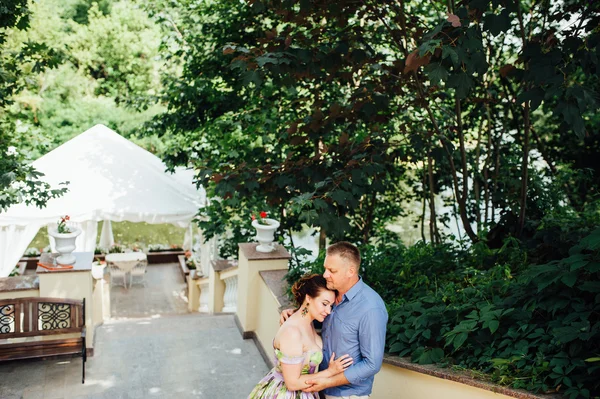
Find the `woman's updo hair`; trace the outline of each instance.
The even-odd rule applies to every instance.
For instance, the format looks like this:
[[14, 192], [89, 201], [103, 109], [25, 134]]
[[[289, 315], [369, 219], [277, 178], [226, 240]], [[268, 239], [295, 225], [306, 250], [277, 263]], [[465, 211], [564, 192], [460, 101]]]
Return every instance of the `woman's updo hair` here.
[[295, 300], [297, 307], [300, 307], [304, 301], [307, 295], [314, 298], [314, 297], [318, 296], [321, 290], [327, 290], [327, 284], [326, 280], [322, 275], [318, 274], [308, 274], [304, 276], [293, 285], [291, 290]]

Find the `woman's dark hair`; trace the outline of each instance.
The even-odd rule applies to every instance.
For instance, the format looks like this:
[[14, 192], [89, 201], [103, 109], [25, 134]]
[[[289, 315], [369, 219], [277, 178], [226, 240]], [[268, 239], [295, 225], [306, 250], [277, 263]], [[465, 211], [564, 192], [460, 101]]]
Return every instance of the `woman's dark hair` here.
[[305, 299], [306, 295], [308, 295], [313, 298], [319, 295], [322, 290], [327, 290], [327, 283], [325, 279], [322, 275], [318, 274], [309, 274], [305, 275], [293, 285], [291, 290], [295, 300], [297, 307], [301, 306]]

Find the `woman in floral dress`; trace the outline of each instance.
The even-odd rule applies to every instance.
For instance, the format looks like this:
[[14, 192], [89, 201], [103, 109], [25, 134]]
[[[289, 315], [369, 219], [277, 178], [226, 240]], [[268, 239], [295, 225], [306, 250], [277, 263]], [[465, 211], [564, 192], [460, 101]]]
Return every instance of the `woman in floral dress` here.
[[318, 371], [318, 367], [323, 358], [321, 337], [316, 333], [313, 324], [314, 319], [321, 322], [330, 314], [332, 305], [335, 300], [336, 292], [327, 289], [326, 281], [321, 274], [305, 275], [291, 288], [300, 311], [295, 312], [280, 328], [275, 337], [273, 344], [275, 355], [275, 366], [255, 387], [247, 399], [318, 399], [318, 394], [303, 392], [302, 389], [308, 386], [306, 381], [318, 377], [328, 377], [342, 372], [352, 364], [352, 359], [347, 355], [334, 359], [336, 354], [332, 354], [328, 369], [323, 371]]

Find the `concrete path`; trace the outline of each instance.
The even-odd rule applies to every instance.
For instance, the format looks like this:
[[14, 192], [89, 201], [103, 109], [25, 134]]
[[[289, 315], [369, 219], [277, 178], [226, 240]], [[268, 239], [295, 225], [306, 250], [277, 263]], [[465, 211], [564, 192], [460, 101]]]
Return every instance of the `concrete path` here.
[[[231, 315], [220, 315], [182, 314], [178, 302], [185, 304], [185, 299], [177, 295], [179, 281], [165, 277], [178, 271], [173, 265], [165, 265], [163, 278], [164, 284], [159, 291], [152, 283], [154, 277], [150, 274], [147, 289], [155, 288], [152, 295], [143, 288], [122, 292], [123, 298], [113, 302], [113, 306], [121, 302], [120, 307], [114, 309], [117, 316], [96, 329], [95, 354], [88, 361], [86, 367], [86, 383], [81, 385], [81, 359], [71, 359], [20, 361], [0, 363], [0, 399], [77, 398], [177, 398], [244, 399], [268, 370], [253, 341], [242, 339]], [[161, 308], [158, 301], [146, 310], [138, 306], [143, 302], [138, 296], [154, 295], [158, 292], [173, 299]], [[160, 273], [161, 266], [149, 266], [149, 273]], [[115, 299], [121, 287], [114, 287], [111, 291], [111, 298]], [[137, 304], [127, 311], [124, 303]], [[145, 317], [135, 317], [140, 313], [153, 314]], [[123, 299], [129, 293], [129, 301]]]
[[135, 317], [146, 317], [159, 314], [187, 314], [187, 288], [177, 263], [148, 265], [144, 285], [134, 284], [127, 289], [118, 285], [111, 286], [111, 317], [117, 319]]

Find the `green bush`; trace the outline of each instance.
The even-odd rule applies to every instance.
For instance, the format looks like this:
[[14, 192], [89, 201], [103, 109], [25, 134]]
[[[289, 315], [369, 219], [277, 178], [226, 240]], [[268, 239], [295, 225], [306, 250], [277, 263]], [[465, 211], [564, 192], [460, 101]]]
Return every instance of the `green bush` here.
[[498, 264], [487, 270], [479, 270], [463, 282], [445, 280], [438, 289], [420, 297], [410, 296], [409, 300], [397, 302], [391, 314], [388, 332], [388, 351], [399, 356], [410, 356], [414, 362], [452, 364], [486, 373], [496, 382], [537, 392], [559, 392], [571, 398], [599, 396], [600, 392], [600, 366], [590, 360], [600, 353], [600, 231], [598, 228], [571, 248], [568, 257], [529, 267], [517, 278], [513, 278], [510, 267], [506, 264]]

